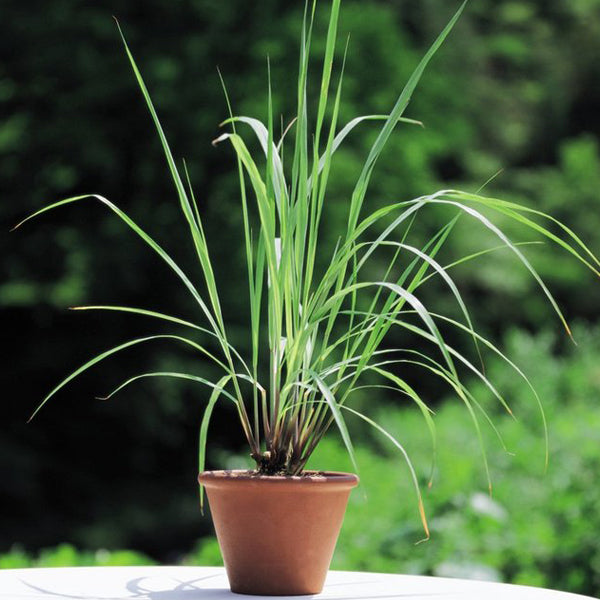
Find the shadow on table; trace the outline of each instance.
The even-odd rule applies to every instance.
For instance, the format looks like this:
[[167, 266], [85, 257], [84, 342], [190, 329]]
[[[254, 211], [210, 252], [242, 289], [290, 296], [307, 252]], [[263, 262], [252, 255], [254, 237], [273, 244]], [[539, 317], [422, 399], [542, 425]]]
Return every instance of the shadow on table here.
[[[133, 579], [125, 584], [127, 595], [111, 596], [98, 595], [91, 592], [89, 596], [75, 595], [40, 587], [21, 579], [21, 583], [37, 593], [39, 598], [46, 596], [50, 598], [78, 600], [140, 600], [217, 600], [239, 598], [244, 597], [222, 588], [197, 587], [198, 583], [222, 576], [221, 574], [215, 574], [186, 581], [177, 582], [175, 586], [169, 589], [159, 590], [147, 589], [144, 583], [149, 577], [141, 577]], [[426, 593], [420, 594], [408, 593], [374, 594], [368, 595], [368, 582], [362, 581], [359, 583], [366, 593], [354, 595], [336, 595], [330, 596], [330, 600], [398, 600], [412, 598], [427, 598], [450, 595], [445, 593]], [[349, 584], [333, 584], [325, 585], [325, 591], [336, 586]], [[319, 597], [312, 595], [302, 596], [308, 600]], [[244, 596], [250, 600], [260, 596]], [[297, 598], [291, 596], [279, 598]]]
[[112, 596], [95, 595], [91, 589], [89, 596], [77, 595], [62, 592], [56, 589], [51, 589], [32, 584], [21, 578], [21, 583], [38, 594], [38, 597], [58, 598], [77, 600], [121, 600], [199, 600], [209, 600], [235, 597], [229, 590], [221, 589], [212, 589], [204, 587], [197, 587], [198, 583], [220, 576], [219, 573], [186, 581], [177, 582], [171, 589], [157, 590], [149, 589], [143, 584], [149, 577], [141, 577], [133, 579], [125, 584], [126, 595]]

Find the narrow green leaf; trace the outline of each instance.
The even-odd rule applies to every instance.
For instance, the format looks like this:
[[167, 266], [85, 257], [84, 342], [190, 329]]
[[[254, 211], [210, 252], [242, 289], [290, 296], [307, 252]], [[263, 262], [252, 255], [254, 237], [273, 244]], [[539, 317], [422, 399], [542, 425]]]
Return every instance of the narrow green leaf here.
[[206, 355], [211, 356], [204, 348], [192, 341], [180, 336], [167, 334], [160, 334], [131, 340], [110, 349], [98, 355], [85, 363], [64, 379], [55, 387], [49, 393], [35, 410], [29, 419], [30, 422], [46, 403], [61, 389], [71, 381], [84, 372], [96, 364], [109, 357], [127, 348], [149, 341], [161, 339], [171, 339], [179, 341], [190, 346]]
[[332, 414], [332, 416], [339, 430], [344, 444], [348, 453], [349, 457], [356, 472], [358, 475], [358, 467], [350, 435], [349, 434], [342, 414], [340, 408], [331, 390], [318, 374], [313, 371], [309, 371], [309, 374], [316, 383]]
[[342, 409], [347, 411], [353, 414], [369, 424], [370, 426], [374, 428], [391, 441], [402, 454], [408, 467], [418, 501], [419, 512], [421, 520], [426, 536], [426, 540], [430, 539], [430, 534], [427, 522], [422, 495], [415, 470], [406, 451], [400, 442], [392, 435], [380, 425], [365, 415], [347, 406], [342, 406]]
[[[220, 396], [224, 392], [224, 387], [231, 378], [228, 374], [219, 380], [214, 389], [205, 408], [202, 419], [199, 435], [199, 474], [205, 470], [206, 456], [206, 448], [208, 432], [210, 421], [214, 407]], [[200, 505], [202, 513], [204, 508], [204, 490], [202, 485], [200, 485]]]

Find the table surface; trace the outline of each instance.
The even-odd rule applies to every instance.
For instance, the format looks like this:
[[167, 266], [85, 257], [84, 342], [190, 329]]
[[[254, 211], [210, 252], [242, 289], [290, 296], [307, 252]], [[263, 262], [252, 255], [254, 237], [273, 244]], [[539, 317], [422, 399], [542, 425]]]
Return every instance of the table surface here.
[[[0, 570], [0, 600], [130, 600], [224, 600], [230, 598], [257, 598], [230, 593], [224, 569], [211, 567], [81, 567], [76, 568], [56, 568]], [[309, 597], [342, 600], [401, 600], [433, 598], [439, 600], [542, 600], [572, 600], [587, 598], [579, 595], [522, 586], [434, 577], [331, 571], [322, 594]]]

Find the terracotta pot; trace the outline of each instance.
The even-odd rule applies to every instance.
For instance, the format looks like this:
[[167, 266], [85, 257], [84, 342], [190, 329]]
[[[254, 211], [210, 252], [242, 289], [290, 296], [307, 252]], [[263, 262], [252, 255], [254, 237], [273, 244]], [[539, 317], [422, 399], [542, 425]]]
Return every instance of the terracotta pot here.
[[244, 594], [283, 595], [315, 594], [322, 590], [342, 523], [350, 491], [358, 484], [358, 477], [354, 474], [330, 472], [306, 472], [301, 476], [274, 476], [256, 475], [246, 471], [210, 471], [199, 474], [198, 481], [205, 486], [218, 539], [232, 591]]

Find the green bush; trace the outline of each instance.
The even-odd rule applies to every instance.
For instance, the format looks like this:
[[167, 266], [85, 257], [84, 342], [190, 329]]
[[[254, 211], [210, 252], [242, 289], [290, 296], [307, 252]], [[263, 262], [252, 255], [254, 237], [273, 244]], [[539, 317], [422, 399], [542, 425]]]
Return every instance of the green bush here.
[[35, 557], [17, 545], [12, 548], [10, 552], [0, 555], [0, 569], [9, 569], [36, 567], [60, 567], [83, 566], [132, 566], [154, 564], [152, 560], [141, 553], [129, 550], [118, 550], [112, 551], [101, 549], [94, 551], [81, 551], [69, 544], [61, 544], [55, 547], [43, 549]]

